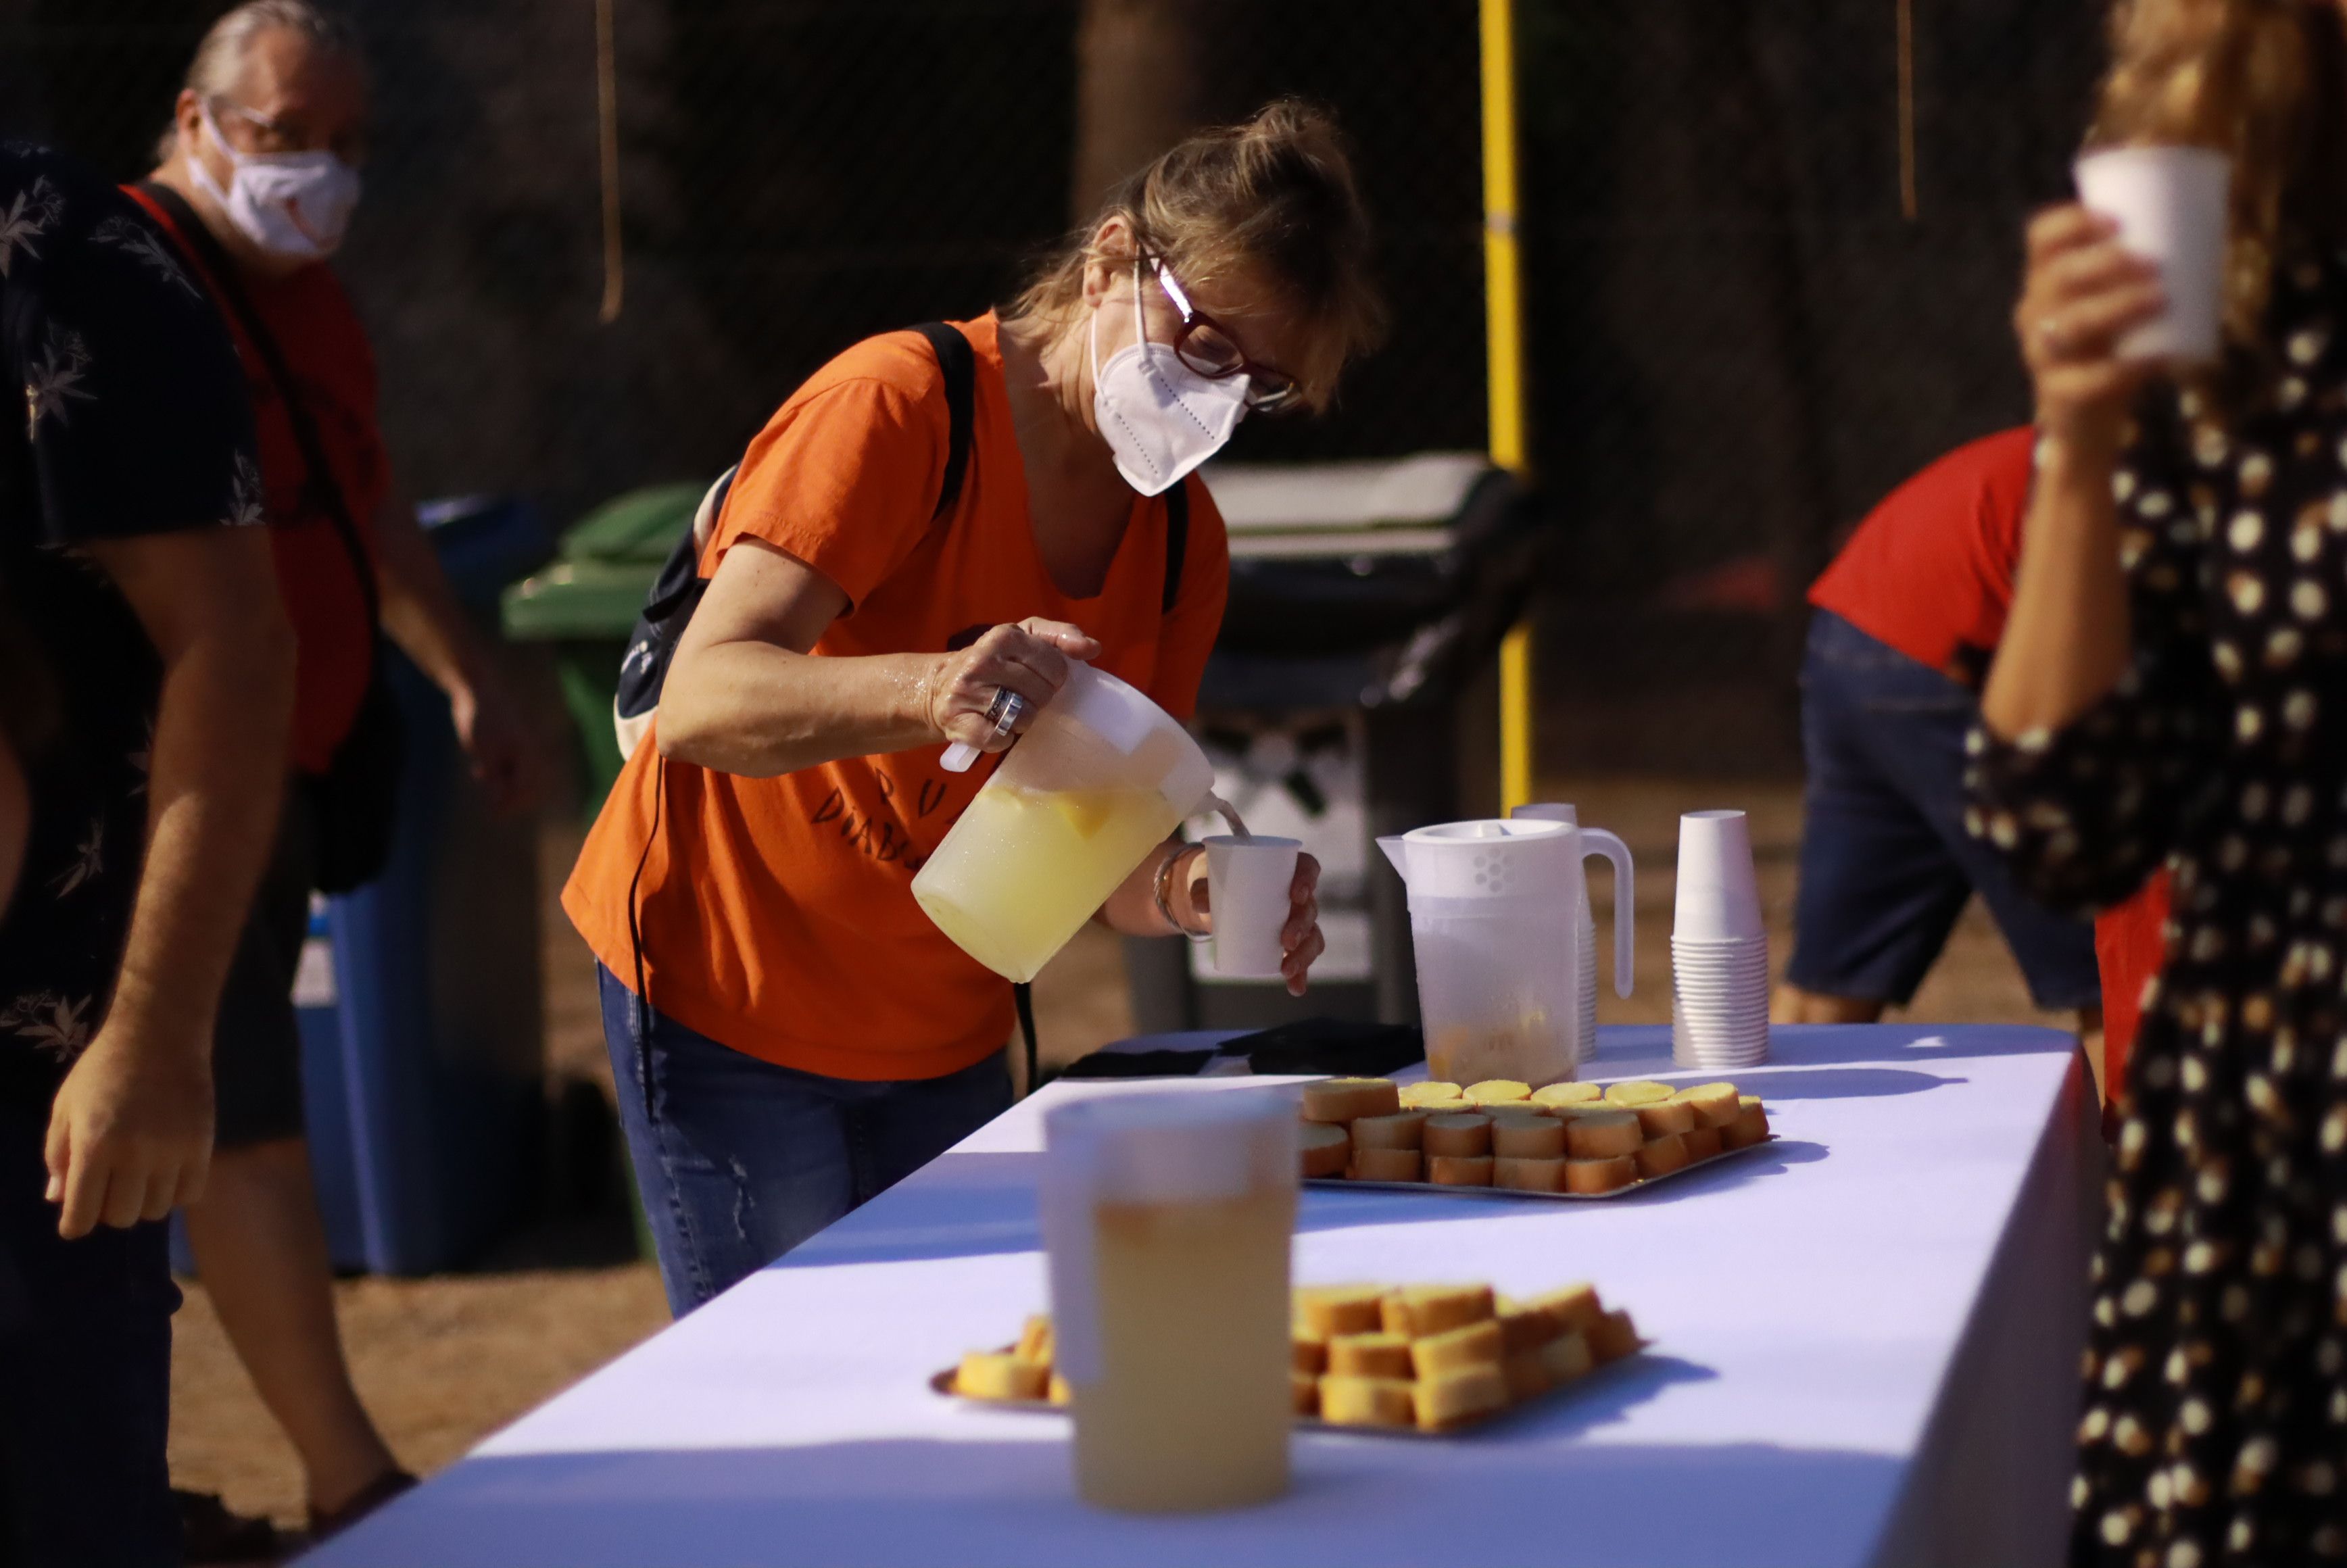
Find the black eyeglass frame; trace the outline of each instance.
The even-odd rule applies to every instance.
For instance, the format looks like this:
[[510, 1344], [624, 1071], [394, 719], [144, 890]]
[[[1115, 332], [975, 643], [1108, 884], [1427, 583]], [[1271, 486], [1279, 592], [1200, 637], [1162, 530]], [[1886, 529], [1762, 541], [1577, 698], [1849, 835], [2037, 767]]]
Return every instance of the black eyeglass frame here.
[[[1245, 399], [1249, 411], [1274, 414], [1298, 405], [1302, 390], [1293, 377], [1251, 360], [1238, 346], [1237, 339], [1228, 327], [1196, 308], [1162, 256], [1144, 256], [1161, 290], [1176, 310], [1182, 323], [1173, 347], [1184, 364], [1210, 379], [1220, 380], [1244, 374], [1250, 378]], [[1202, 328], [1212, 330], [1229, 344], [1236, 361], [1227, 364], [1207, 364], [1185, 352], [1194, 333]]]

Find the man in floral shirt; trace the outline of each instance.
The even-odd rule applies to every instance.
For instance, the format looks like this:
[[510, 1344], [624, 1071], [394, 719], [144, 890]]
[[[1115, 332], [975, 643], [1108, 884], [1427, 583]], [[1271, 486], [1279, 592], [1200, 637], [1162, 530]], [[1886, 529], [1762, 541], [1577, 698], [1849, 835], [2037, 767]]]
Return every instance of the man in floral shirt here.
[[219, 318], [127, 199], [50, 153], [0, 143], [0, 385], [20, 392], [0, 416], [0, 723], [13, 767], [21, 859], [0, 916], [0, 1562], [87, 1565], [176, 1562], [180, 1532], [165, 1471], [172, 1287], [160, 1220], [202, 1186], [211, 1143], [210, 1020], [275, 821], [291, 697], [291, 640], [277, 602], [241, 376]]

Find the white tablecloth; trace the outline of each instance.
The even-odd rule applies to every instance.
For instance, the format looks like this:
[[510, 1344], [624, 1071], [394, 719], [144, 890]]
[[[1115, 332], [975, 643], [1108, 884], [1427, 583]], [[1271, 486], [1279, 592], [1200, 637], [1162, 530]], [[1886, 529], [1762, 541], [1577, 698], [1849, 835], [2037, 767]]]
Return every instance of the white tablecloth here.
[[[1589, 1277], [1656, 1343], [1649, 1355], [1496, 1430], [1445, 1442], [1300, 1435], [1292, 1495], [1268, 1507], [1208, 1517], [1135, 1519], [1089, 1510], [1073, 1501], [1060, 1419], [970, 1409], [933, 1396], [926, 1378], [968, 1349], [1002, 1343], [1046, 1298], [1032, 1196], [1041, 1105], [1078, 1092], [1233, 1092], [1262, 1079], [1053, 1085], [866, 1208], [481, 1445], [473, 1454], [312, 1559], [321, 1565], [464, 1565], [1005, 1564], [1378, 1565], [2052, 1563], [2061, 1555], [2098, 1140], [2091, 1135], [2091, 1092], [2069, 1036], [2031, 1028], [1780, 1029], [1773, 1065], [1734, 1076], [1768, 1101], [1780, 1143], [1613, 1204], [1559, 1204], [1310, 1190], [1295, 1248], [1298, 1280], [1486, 1278], [1516, 1294]], [[1594, 1076], [1674, 1076], [1662, 1030], [1607, 1030]]]

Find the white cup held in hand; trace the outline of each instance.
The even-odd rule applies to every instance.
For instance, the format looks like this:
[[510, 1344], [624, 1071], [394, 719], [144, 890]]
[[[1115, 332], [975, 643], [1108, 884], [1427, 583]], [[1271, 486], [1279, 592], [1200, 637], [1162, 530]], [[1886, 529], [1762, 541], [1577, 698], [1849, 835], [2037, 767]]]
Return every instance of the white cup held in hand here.
[[2123, 359], [2210, 362], [2219, 355], [2223, 269], [2227, 236], [2229, 161], [2224, 154], [2199, 147], [2141, 146], [2108, 149], [2081, 157], [2074, 169], [2081, 199], [2087, 208], [2116, 222], [2121, 244], [2158, 265], [2167, 304], [2161, 314], [2126, 333], [2117, 346]]
[[1297, 839], [1266, 836], [1220, 835], [1205, 839], [1214, 973], [1227, 978], [1277, 979], [1285, 953], [1280, 936], [1291, 912], [1290, 891], [1301, 846]]
[[1677, 867], [1674, 938], [1749, 938], [1763, 936], [1764, 932], [1747, 814], [1741, 811], [1720, 810], [1688, 813], [1682, 815]]

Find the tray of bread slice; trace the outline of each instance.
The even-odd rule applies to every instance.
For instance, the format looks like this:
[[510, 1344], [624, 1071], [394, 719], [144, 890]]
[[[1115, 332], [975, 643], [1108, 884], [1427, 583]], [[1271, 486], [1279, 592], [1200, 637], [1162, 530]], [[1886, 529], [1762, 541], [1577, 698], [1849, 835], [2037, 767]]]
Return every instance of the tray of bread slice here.
[[[1581, 1283], [1519, 1302], [1496, 1294], [1487, 1284], [1402, 1286], [1353, 1285], [1298, 1288], [1295, 1293], [1289, 1380], [1298, 1428], [1396, 1435], [1441, 1435], [1474, 1428], [1549, 1400], [1600, 1369], [1635, 1358], [1646, 1348], [1626, 1311], [1605, 1309], [1594, 1286]], [[1030, 1317], [1016, 1345], [970, 1355], [929, 1379], [933, 1392], [991, 1407], [1043, 1413], [1065, 1410], [1071, 1393], [1053, 1366], [1054, 1337], [1049, 1317]]]
[[1655, 1081], [1563, 1082], [1534, 1090], [1521, 1081], [1495, 1081], [1463, 1086], [1437, 1081], [1399, 1087], [1388, 1079], [1338, 1078], [1306, 1084], [1302, 1100], [1302, 1176], [1307, 1185], [1581, 1201], [1612, 1199], [1768, 1143], [1773, 1138], [1762, 1102], [1723, 1081], [1681, 1088]]

